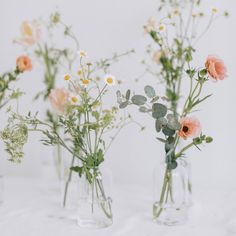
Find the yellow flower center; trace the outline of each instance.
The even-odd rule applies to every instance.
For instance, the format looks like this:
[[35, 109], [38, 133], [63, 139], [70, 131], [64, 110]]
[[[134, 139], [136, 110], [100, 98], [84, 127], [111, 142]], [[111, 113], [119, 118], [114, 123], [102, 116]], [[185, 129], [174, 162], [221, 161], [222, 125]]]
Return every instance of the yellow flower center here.
[[80, 52], [80, 56], [83, 57], [87, 56], [86, 55], [86, 53], [84, 52]]
[[80, 75], [82, 74], [82, 70], [80, 68], [77, 72], [77, 75], [81, 76]]
[[71, 79], [70, 75], [65, 75], [64, 77], [64, 81], [65, 80], [67, 81]]
[[89, 84], [89, 80], [87, 79], [83, 79], [82, 82], [84, 85], [88, 85]]
[[108, 84], [112, 84], [113, 82], [113, 78], [112, 77], [108, 77], [106, 80]]
[[165, 28], [164, 25], [160, 25], [159, 28], [160, 31], [164, 31]]
[[73, 103], [77, 103], [78, 102], [78, 98], [74, 96], [71, 98], [71, 99]]
[[218, 11], [218, 9], [216, 8], [212, 8], [212, 12], [215, 13], [219, 12]]

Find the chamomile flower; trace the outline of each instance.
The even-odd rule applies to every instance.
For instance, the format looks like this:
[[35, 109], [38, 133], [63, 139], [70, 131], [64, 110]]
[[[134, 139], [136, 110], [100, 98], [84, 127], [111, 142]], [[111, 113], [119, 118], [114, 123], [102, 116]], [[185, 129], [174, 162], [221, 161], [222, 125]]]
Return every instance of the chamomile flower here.
[[180, 10], [179, 9], [175, 9], [173, 13], [174, 16], [179, 16], [180, 14]]
[[78, 54], [80, 58], [84, 58], [87, 57], [87, 52], [83, 51], [84, 50], [80, 50], [79, 49]]
[[73, 94], [71, 96], [70, 94], [69, 101], [72, 105], [77, 105], [79, 100], [78, 96]]
[[69, 74], [65, 74], [63, 77], [65, 81], [67, 81], [71, 80], [71, 75]]
[[90, 81], [89, 79], [81, 79], [81, 84], [85, 87], [89, 85]]
[[215, 7], [212, 7], [211, 11], [212, 9], [212, 13], [216, 14], [217, 13], [219, 12], [219, 9]]
[[77, 74], [79, 76], [81, 76], [83, 72], [83, 70], [82, 69], [78, 69]]
[[162, 33], [163, 32], [164, 32], [166, 28], [164, 24], [160, 24], [158, 27], [158, 31]]
[[104, 80], [107, 85], [112, 86], [116, 84], [116, 80], [114, 76], [109, 74], [108, 74], [104, 76]]

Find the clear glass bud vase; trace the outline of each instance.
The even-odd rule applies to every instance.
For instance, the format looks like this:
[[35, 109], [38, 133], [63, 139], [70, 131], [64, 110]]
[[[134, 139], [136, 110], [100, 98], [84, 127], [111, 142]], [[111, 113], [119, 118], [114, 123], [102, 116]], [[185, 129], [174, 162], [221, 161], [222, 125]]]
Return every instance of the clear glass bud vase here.
[[[106, 194], [110, 192], [104, 190], [110, 190], [111, 186], [111, 174], [107, 173], [104, 179], [99, 169], [94, 169], [91, 181], [89, 181], [84, 175], [78, 179], [78, 208], [77, 219], [78, 225], [82, 227], [95, 228], [102, 228], [110, 226], [113, 222], [113, 218], [111, 206], [112, 199]], [[105, 189], [106, 186], [109, 189]]]
[[153, 217], [154, 221], [160, 224], [167, 225], [176, 225], [183, 224], [187, 221], [188, 217], [188, 209], [191, 204], [191, 185], [189, 176], [190, 174], [190, 168], [188, 162], [183, 158], [178, 158], [176, 162], [177, 162], [177, 167], [174, 169], [170, 169], [165, 162], [160, 163], [155, 169], [154, 174], [154, 196], [153, 213]]

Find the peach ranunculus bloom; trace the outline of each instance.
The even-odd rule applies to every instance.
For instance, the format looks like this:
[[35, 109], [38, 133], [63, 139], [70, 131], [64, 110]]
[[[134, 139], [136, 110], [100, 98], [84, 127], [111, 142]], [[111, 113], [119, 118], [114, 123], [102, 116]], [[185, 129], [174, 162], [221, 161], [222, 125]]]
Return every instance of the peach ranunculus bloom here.
[[59, 112], [59, 113], [63, 113], [62, 114], [66, 112], [66, 107], [67, 107], [69, 103], [69, 99], [70, 93], [67, 89], [63, 88], [52, 89], [49, 95], [49, 100], [53, 108]]
[[38, 42], [41, 38], [41, 28], [39, 23], [35, 20], [31, 22], [27, 21], [24, 21], [21, 26], [21, 37], [19, 38], [14, 39], [14, 42], [17, 43], [18, 43], [24, 46], [31, 46]]
[[208, 56], [208, 57], [205, 63], [206, 68], [208, 73], [213, 79], [217, 81], [218, 80], [224, 80], [227, 75], [227, 69], [222, 60], [215, 56]]
[[194, 117], [185, 117], [180, 120], [181, 128], [178, 133], [178, 135], [184, 139], [190, 138], [194, 138], [198, 136], [201, 132], [201, 125], [198, 119]]
[[16, 65], [19, 71], [23, 72], [32, 70], [32, 66], [33, 68], [31, 61], [29, 57], [25, 55], [21, 55], [23, 56], [19, 56], [16, 61]]

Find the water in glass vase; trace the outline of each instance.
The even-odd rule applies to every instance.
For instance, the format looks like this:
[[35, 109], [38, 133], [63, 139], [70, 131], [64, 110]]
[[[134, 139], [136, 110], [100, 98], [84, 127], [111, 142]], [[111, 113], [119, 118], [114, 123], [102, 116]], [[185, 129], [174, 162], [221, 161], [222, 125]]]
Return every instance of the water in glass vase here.
[[160, 224], [167, 225], [175, 225], [184, 224], [187, 220], [188, 216], [189, 200], [190, 193], [189, 192], [189, 173], [188, 162], [183, 158], [179, 158], [177, 161], [178, 166], [174, 169], [168, 169], [166, 163], [162, 163], [155, 169], [154, 176], [154, 196], [153, 213], [153, 217], [154, 221]]
[[[79, 195], [78, 200], [78, 212], [77, 217], [78, 215], [77, 221], [79, 226], [83, 227], [92, 228], [102, 228], [110, 226], [113, 222], [113, 218], [111, 206], [112, 201], [111, 198], [106, 195], [104, 187], [104, 182], [100, 170], [94, 170], [93, 174], [93, 178], [90, 183], [85, 176], [79, 177], [78, 190]], [[110, 180], [112, 178], [106, 178], [106, 181], [111, 183]]]

